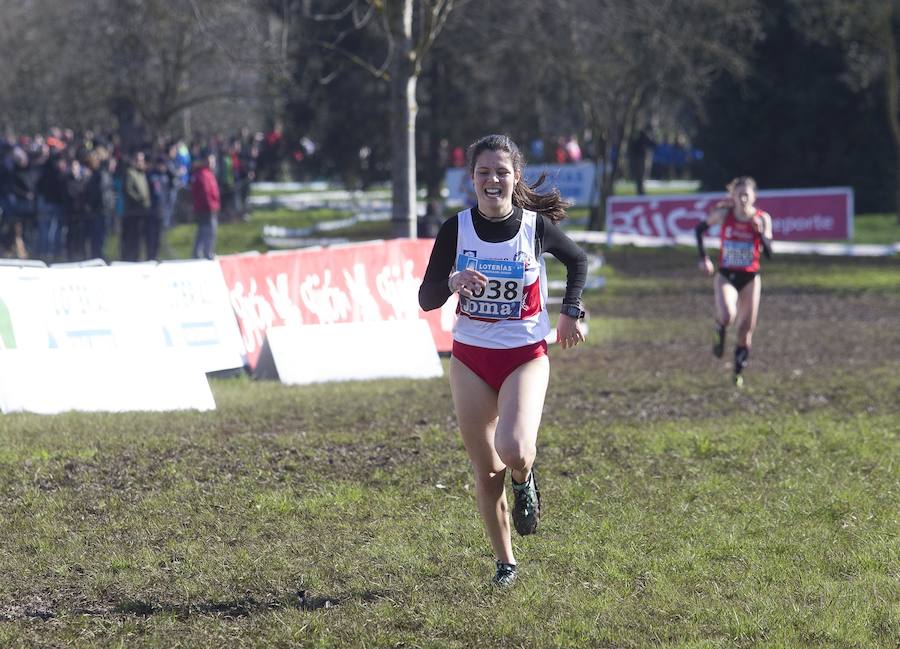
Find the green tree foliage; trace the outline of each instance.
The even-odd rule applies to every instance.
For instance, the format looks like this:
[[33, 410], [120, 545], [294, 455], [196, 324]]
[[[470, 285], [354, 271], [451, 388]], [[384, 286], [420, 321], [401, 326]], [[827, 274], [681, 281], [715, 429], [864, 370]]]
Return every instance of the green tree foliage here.
[[699, 172], [704, 189], [719, 190], [734, 176], [746, 174], [754, 175], [763, 187], [853, 186], [857, 211], [882, 211], [892, 207], [896, 155], [888, 133], [883, 110], [883, 89], [873, 85], [863, 86], [846, 83], [852, 72], [841, 48], [812, 40], [803, 28], [805, 16], [791, 0], [769, 1], [763, 20], [764, 37], [749, 61], [751, 73], [742, 81], [724, 73], [712, 87], [705, 100], [706, 119], [695, 140], [705, 155]]

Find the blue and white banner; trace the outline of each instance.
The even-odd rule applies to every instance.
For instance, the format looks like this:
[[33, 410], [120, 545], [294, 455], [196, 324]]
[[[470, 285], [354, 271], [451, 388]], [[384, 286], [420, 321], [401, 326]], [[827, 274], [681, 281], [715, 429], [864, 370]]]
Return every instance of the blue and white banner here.
[[71, 268], [0, 268], [0, 349], [35, 350], [116, 350], [120, 351], [175, 350], [205, 372], [242, 368], [244, 364], [244, 349], [221, 270], [216, 261], [200, 261]]
[[[525, 180], [530, 184], [535, 182], [542, 173], [546, 173], [546, 179], [539, 190], [543, 192], [552, 187], [558, 188], [563, 198], [573, 202], [577, 206], [588, 206], [592, 204], [599, 204], [599, 195], [595, 188], [596, 166], [593, 162], [588, 161], [570, 164], [538, 164], [525, 166]], [[467, 167], [454, 167], [446, 169], [445, 178], [448, 204], [469, 207], [475, 205], [474, 189]]]

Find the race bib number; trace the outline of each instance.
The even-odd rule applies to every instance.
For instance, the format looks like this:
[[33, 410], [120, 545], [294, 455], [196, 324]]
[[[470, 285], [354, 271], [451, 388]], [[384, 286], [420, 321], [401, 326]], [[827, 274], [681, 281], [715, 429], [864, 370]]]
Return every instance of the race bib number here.
[[487, 277], [487, 283], [482, 289], [474, 293], [472, 298], [460, 297], [460, 310], [473, 317], [492, 320], [519, 319], [521, 315], [525, 283], [524, 279], [525, 269], [523, 262], [503, 260], [481, 260], [461, 253], [457, 259], [456, 270], [461, 271], [467, 269], [474, 269]]
[[753, 261], [753, 242], [724, 241], [722, 260], [722, 266], [729, 267], [743, 267], [750, 266]]

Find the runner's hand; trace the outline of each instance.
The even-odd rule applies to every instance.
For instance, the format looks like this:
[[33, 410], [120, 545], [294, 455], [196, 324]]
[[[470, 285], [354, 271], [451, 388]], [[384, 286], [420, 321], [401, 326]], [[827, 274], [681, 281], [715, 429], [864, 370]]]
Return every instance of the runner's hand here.
[[702, 259], [698, 261], [698, 269], [704, 272], [708, 275], [712, 275], [714, 272], [714, 267], [712, 262], [708, 255]]
[[487, 283], [487, 277], [479, 272], [471, 269], [468, 269], [451, 274], [447, 282], [451, 292], [457, 292], [465, 297], [470, 298], [473, 296], [473, 292], [484, 289]]
[[569, 316], [564, 314], [560, 314], [558, 319], [557, 328], [557, 341], [563, 349], [569, 349], [584, 341], [585, 337], [578, 320]]

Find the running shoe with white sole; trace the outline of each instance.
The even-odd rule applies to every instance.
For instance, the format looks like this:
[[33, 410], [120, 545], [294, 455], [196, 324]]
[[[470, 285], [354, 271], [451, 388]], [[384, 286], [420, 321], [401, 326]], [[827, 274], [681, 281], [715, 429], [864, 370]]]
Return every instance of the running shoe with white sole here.
[[520, 484], [513, 481], [514, 503], [512, 517], [516, 531], [523, 536], [535, 533], [539, 523], [541, 510], [540, 493], [536, 483], [535, 472], [533, 467], [525, 483]]
[[504, 562], [496, 561], [496, 573], [492, 579], [492, 583], [499, 588], [507, 588], [512, 586], [516, 581], [518, 572], [516, 564], [502, 563]]

